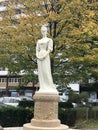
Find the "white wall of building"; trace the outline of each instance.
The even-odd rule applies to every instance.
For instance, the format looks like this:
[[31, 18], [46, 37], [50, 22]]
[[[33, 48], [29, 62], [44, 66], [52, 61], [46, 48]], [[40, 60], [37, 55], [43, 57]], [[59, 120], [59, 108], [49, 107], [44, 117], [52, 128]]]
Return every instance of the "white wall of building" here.
[[8, 69], [3, 67], [1, 67], [0, 70], [0, 75], [3, 76], [7, 75], [8, 73]]
[[79, 93], [79, 88], [80, 90], [79, 84], [75, 83], [73, 84], [69, 84], [68, 87], [72, 89], [74, 91]]

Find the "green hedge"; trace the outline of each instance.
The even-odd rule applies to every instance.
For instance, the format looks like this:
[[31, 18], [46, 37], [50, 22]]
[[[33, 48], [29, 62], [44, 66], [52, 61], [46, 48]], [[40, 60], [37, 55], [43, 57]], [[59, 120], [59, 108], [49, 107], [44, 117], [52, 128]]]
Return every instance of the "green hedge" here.
[[60, 119], [62, 124], [65, 124], [69, 126], [74, 126], [76, 121], [76, 111], [73, 109], [65, 109], [59, 108], [59, 119]]
[[76, 115], [76, 119], [78, 120], [83, 119], [84, 120], [93, 119], [98, 120], [98, 108], [95, 109], [93, 106], [92, 108], [86, 107], [81, 107], [79, 108], [75, 108], [77, 114]]
[[[20, 107], [34, 107], [34, 101], [20, 101], [19, 104]], [[73, 108], [73, 106], [71, 102], [59, 102], [59, 104], [58, 104], [60, 108]]]
[[24, 123], [29, 122], [30, 122], [30, 121], [33, 116], [33, 110], [21, 108], [16, 107], [18, 108], [11, 107], [7, 107], [5, 108], [1, 108], [0, 111], [0, 125], [4, 127], [8, 127], [12, 126], [10, 127], [18, 126], [22, 126]]
[[[74, 109], [70, 109], [68, 108], [73, 108], [73, 106], [71, 102], [59, 102], [58, 106], [59, 104], [59, 112], [58, 116], [59, 114], [59, 119], [60, 119], [62, 124], [66, 124], [70, 126], [71, 126], [75, 125], [76, 117], [76, 111]], [[29, 107], [27, 106], [31, 107], [34, 107], [34, 102], [32, 101], [20, 101], [19, 106], [22, 107]]]
[[[22, 107], [9, 107], [1, 108], [0, 111], [0, 122], [1, 126], [6, 127], [12, 127], [19, 126], [23, 126], [23, 124], [30, 122], [34, 115], [33, 112], [34, 112], [34, 108], [32, 106], [34, 105], [33, 102], [31, 106], [31, 103], [29, 107], [28, 108], [28, 103], [24, 101], [20, 103], [20, 106]], [[73, 109], [66, 109], [61, 106], [60, 108], [59, 106], [59, 115], [58, 113], [59, 119], [60, 119], [62, 124], [66, 124], [70, 126], [73, 126], [75, 124], [76, 116], [76, 111]]]
[[34, 109], [34, 101], [26, 101], [24, 100], [19, 102], [19, 107], [33, 107]]
[[73, 108], [73, 106], [71, 102], [59, 102], [59, 107], [62, 108]]

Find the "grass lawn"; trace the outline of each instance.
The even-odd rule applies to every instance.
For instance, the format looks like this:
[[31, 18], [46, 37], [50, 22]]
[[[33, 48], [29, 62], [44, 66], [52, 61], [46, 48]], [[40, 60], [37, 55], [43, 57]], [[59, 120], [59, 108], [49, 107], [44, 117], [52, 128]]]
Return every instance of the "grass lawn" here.
[[77, 127], [75, 128], [90, 128], [95, 129], [96, 127], [96, 130], [98, 129], [98, 120], [94, 120], [92, 119], [90, 120], [81, 120], [77, 121], [75, 126]]

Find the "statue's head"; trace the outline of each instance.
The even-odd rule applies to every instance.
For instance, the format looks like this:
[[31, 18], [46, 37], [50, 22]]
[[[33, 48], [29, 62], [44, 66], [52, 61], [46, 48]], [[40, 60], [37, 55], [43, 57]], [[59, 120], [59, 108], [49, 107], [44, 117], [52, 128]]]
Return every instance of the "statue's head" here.
[[48, 30], [46, 26], [43, 25], [41, 28], [41, 31], [42, 35], [46, 35]]

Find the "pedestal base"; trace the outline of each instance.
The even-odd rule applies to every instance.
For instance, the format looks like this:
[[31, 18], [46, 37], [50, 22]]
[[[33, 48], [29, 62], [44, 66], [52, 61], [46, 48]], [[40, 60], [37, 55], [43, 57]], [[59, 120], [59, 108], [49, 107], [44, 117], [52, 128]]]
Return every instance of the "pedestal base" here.
[[69, 130], [69, 127], [65, 125], [63, 125], [61, 124], [60, 126], [56, 127], [38, 127], [32, 126], [29, 122], [27, 125], [26, 123], [23, 127], [23, 130]]
[[34, 107], [34, 117], [31, 121], [31, 123], [24, 124], [23, 129], [24, 130], [67, 130], [70, 128], [66, 125], [60, 124], [60, 120], [58, 118], [58, 109], [59, 95], [55, 94], [40, 94], [38, 93], [34, 95], [35, 104]]
[[53, 120], [40, 120], [32, 119], [31, 121], [31, 125], [37, 127], [56, 127], [60, 126], [60, 120], [57, 119]]

